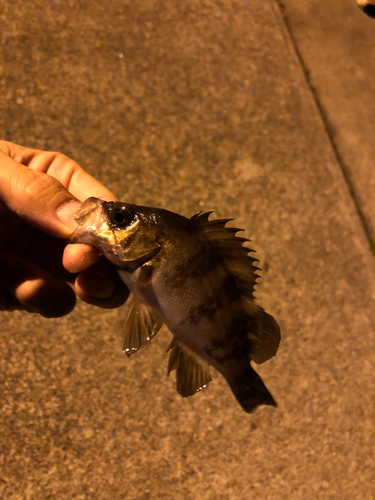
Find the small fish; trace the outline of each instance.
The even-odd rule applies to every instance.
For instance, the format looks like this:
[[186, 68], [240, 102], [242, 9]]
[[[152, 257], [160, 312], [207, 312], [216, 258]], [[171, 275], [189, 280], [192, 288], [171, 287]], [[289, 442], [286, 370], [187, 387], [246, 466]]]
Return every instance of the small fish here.
[[173, 336], [169, 349], [168, 374], [175, 369], [177, 392], [184, 397], [192, 395], [208, 385], [211, 380], [209, 365], [213, 366], [226, 380], [238, 402], [246, 412], [250, 412], [260, 405], [276, 406], [276, 402], [250, 364], [251, 360], [261, 364], [276, 354], [280, 340], [280, 331], [275, 319], [254, 303], [253, 291], [257, 277], [254, 259], [247, 254], [252, 251], [242, 245], [247, 239], [235, 236], [240, 229], [225, 226], [230, 219], [208, 220], [211, 212], [195, 214], [189, 219], [167, 210], [133, 205], [120, 202], [106, 202], [90, 197], [82, 205], [75, 217], [78, 226], [71, 238], [71, 242], [86, 243], [98, 248], [115, 267], [120, 276], [132, 293], [133, 303], [125, 324], [124, 352], [129, 356], [145, 346], [157, 333], [164, 322]]

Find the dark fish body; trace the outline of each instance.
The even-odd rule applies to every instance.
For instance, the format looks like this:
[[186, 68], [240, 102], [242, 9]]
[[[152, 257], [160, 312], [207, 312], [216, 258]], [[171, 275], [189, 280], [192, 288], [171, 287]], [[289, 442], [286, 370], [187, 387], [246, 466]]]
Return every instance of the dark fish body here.
[[236, 236], [238, 229], [225, 227], [228, 220], [209, 220], [209, 213], [196, 215], [189, 219], [163, 209], [136, 206], [118, 202], [104, 202], [91, 198], [85, 202], [76, 217], [79, 226], [73, 235], [72, 241], [90, 244], [98, 248], [116, 267], [119, 274], [132, 293], [134, 303], [127, 319], [124, 347], [126, 354], [131, 355], [149, 342], [164, 322], [173, 335], [168, 370], [176, 370], [177, 391], [184, 396], [190, 396], [207, 385], [211, 379], [209, 369], [210, 364], [224, 376], [243, 409], [249, 412], [262, 404], [276, 406], [275, 401], [251, 366], [249, 361], [264, 362], [276, 353], [280, 338], [280, 333], [276, 321], [253, 301], [253, 291], [256, 278], [254, 260], [247, 254], [251, 251], [242, 245], [246, 240]]

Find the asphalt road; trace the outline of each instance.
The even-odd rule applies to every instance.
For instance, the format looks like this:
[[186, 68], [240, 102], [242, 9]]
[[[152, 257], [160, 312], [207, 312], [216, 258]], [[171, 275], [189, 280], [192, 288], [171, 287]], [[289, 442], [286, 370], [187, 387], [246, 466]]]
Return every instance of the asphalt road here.
[[[112, 499], [219, 500], [361, 500], [374, 498], [374, 341], [375, 265], [358, 207], [362, 208], [343, 169], [344, 153], [326, 123], [340, 132], [340, 120], [316, 102], [334, 102], [335, 92], [324, 94], [325, 85], [312, 89], [276, 1], [205, 0], [185, 2], [166, 0], [92, 2], [78, 1], [28, 2], [3, 0], [0, 9], [0, 135], [5, 139], [28, 146], [61, 151], [76, 160], [124, 201], [167, 208], [187, 216], [201, 210], [214, 210], [219, 217], [233, 217], [257, 250], [263, 271], [256, 300], [278, 320], [283, 336], [278, 355], [257, 369], [279, 404], [278, 408], [261, 408], [249, 416], [241, 410], [223, 379], [216, 373], [209, 388], [186, 400], [175, 392], [173, 376], [166, 378], [168, 333], [165, 329], [141, 352], [128, 360], [121, 351], [124, 310], [104, 311], [81, 303], [70, 316], [52, 321], [21, 313], [2, 313], [0, 343], [0, 498], [6, 500]], [[347, 1], [348, 12], [358, 17], [358, 28], [347, 33], [356, 41], [367, 18]], [[372, 104], [355, 95], [361, 114]], [[328, 44], [322, 37], [319, 49], [324, 56]], [[345, 32], [345, 16], [334, 27]], [[363, 174], [372, 175], [366, 158]], [[359, 142], [361, 129], [352, 128]], [[311, 62], [310, 78], [317, 74]], [[349, 86], [351, 72], [344, 71]]]

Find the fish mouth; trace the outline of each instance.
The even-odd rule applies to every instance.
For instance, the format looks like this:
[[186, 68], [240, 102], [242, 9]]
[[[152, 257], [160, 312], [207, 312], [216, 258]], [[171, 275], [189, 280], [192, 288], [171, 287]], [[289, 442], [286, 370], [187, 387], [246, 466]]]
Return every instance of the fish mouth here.
[[102, 205], [103, 201], [95, 197], [91, 197], [83, 202], [78, 212], [74, 215], [74, 219], [77, 224], [81, 226], [89, 219], [90, 215], [98, 209]]
[[82, 243], [94, 245], [95, 241], [95, 234], [96, 232], [102, 224], [102, 208], [103, 200], [93, 197], [91, 197], [84, 201], [74, 217], [75, 222], [77, 223], [77, 227], [71, 235], [69, 239], [71, 243]]

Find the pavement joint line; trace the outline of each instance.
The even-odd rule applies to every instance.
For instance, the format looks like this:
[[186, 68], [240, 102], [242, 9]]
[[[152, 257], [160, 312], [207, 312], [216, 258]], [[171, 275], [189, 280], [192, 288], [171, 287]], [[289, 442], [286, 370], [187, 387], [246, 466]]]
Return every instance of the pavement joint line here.
[[341, 170], [342, 174], [362, 227], [369, 245], [370, 250], [373, 255], [375, 255], [375, 240], [371, 236], [370, 231], [356, 195], [355, 190], [350, 180], [348, 172], [349, 170], [339, 151], [334, 139], [329, 120], [326, 114], [317, 92], [310, 78], [310, 72], [305, 62], [299, 49], [286, 13], [286, 8], [282, 0], [275, 0], [278, 6], [291, 42], [293, 49], [302, 69], [305, 79], [314, 101], [331, 145], [335, 156]]

